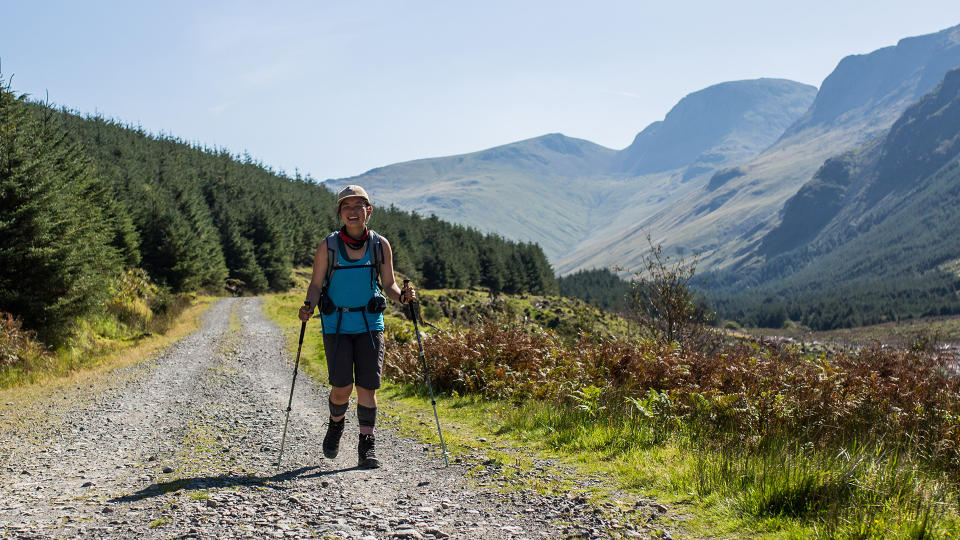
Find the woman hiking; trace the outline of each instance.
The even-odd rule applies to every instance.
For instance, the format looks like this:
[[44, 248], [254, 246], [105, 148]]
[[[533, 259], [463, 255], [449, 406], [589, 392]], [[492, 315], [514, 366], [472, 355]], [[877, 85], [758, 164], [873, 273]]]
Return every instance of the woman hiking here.
[[350, 396], [355, 386], [357, 395], [357, 416], [359, 425], [358, 466], [364, 468], [379, 468], [380, 463], [376, 456], [374, 431], [377, 412], [376, 390], [380, 387], [384, 356], [383, 315], [386, 305], [385, 296], [404, 304], [416, 299], [415, 291], [410, 285], [401, 290], [395, 281], [392, 250], [388, 240], [366, 227], [374, 209], [369, 196], [361, 186], [351, 185], [338, 192], [337, 215], [344, 224], [340, 230], [330, 234], [316, 251], [311, 281], [308, 287], [305, 305], [300, 308], [299, 319], [307, 322], [316, 308], [320, 308], [324, 346], [331, 389], [328, 399], [330, 418], [322, 446], [325, 457], [332, 459], [337, 457]]

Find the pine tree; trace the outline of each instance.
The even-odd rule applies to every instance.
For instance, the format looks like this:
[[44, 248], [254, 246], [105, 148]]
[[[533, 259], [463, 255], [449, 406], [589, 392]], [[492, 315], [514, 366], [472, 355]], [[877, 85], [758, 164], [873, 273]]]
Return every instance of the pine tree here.
[[251, 215], [251, 224], [252, 239], [255, 249], [259, 266], [263, 269], [270, 288], [276, 290], [285, 290], [294, 284], [290, 276], [292, 269], [292, 253], [290, 248], [276, 217], [276, 214], [258, 205]]
[[16, 97], [0, 78], [0, 310], [14, 313], [45, 342], [55, 344], [63, 341], [78, 318], [97, 310], [108, 291], [110, 280], [119, 275], [123, 256], [113, 244], [121, 232], [111, 228], [112, 220], [102, 204], [112, 202], [112, 195], [100, 182], [79, 145], [69, 142], [54, 112], [48, 109], [35, 114], [26, 106], [24, 96]]
[[498, 296], [503, 290], [505, 278], [506, 268], [501, 255], [497, 250], [493, 242], [485, 242], [479, 253], [480, 265], [482, 269], [480, 283], [489, 288], [491, 295]]

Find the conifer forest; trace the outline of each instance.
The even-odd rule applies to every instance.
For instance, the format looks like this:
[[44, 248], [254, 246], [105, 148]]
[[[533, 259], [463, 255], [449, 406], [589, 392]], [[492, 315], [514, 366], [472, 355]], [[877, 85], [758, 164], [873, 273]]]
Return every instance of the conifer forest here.
[[[247, 156], [238, 157], [221, 150], [149, 133], [102, 117], [87, 117], [28, 100], [15, 94], [6, 81], [0, 85], [0, 259], [0, 311], [12, 313], [45, 343], [62, 343], [79, 318], [100, 310], [116, 292], [121, 277], [135, 268], [145, 270], [150, 281], [169, 293], [227, 290], [237, 294], [283, 290], [291, 286], [292, 267], [312, 265], [315, 250], [325, 236], [338, 227], [333, 193], [311, 179], [272, 170]], [[428, 288], [483, 286], [504, 293], [557, 293], [556, 280], [544, 254], [538, 245], [508, 241], [500, 237], [394, 208], [376, 207], [370, 226], [392, 241], [397, 272]]]

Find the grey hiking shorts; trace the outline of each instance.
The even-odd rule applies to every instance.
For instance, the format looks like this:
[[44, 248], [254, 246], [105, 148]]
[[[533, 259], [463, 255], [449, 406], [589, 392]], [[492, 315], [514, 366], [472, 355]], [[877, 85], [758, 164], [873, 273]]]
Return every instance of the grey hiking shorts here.
[[328, 370], [329, 381], [332, 387], [342, 387], [354, 384], [365, 389], [374, 390], [380, 388], [383, 364], [384, 348], [384, 338], [382, 330], [369, 333], [349, 334], [325, 334], [323, 338]]

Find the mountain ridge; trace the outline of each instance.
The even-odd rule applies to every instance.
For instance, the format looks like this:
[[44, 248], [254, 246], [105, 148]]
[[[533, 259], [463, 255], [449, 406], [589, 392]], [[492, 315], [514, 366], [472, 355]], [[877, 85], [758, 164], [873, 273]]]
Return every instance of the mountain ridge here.
[[[896, 102], [913, 103], [935, 87], [942, 79], [947, 70], [957, 66], [957, 55], [955, 49], [960, 43], [960, 26], [955, 26], [932, 34], [902, 38], [896, 45], [882, 48], [867, 54], [851, 55], [843, 58], [823, 82], [818, 95], [807, 114], [784, 134], [785, 138], [816, 125], [822, 125], [837, 121], [844, 114], [862, 114], [865, 107], [878, 104]], [[892, 115], [891, 124], [899, 115], [883, 108], [874, 106], [869, 117], [878, 118], [877, 112], [887, 113], [878, 117], [884, 122]], [[886, 68], [878, 71], [878, 64]]]
[[[618, 152], [584, 140], [550, 134], [467, 154], [418, 160], [375, 169], [356, 177], [326, 181], [332, 189], [353, 183], [364, 185], [379, 200], [488, 231], [494, 231], [514, 239], [539, 242], [553, 262], [582, 242], [590, 242], [596, 229], [607, 225], [612, 217], [634, 206], [654, 211], [706, 181], [710, 173], [733, 162], [757, 154], [773, 143], [785, 127], [803, 112], [812, 100], [816, 88], [779, 78], [724, 82], [693, 93], [653, 128], [669, 135], [697, 129], [684, 118], [689, 107], [719, 111], [713, 138], [685, 148], [682, 160], [669, 163], [675, 168], [638, 175], [630, 174], [630, 156], [652, 142], [654, 148], [669, 146], [670, 142], [657, 143], [655, 137], [638, 135], [632, 145]], [[741, 104], [731, 113], [723, 109], [725, 98], [736, 96]], [[742, 125], [764, 126], [764, 130], [744, 129]]]
[[[711, 151], [732, 136], [745, 134], [757, 140], [753, 148], [770, 144], [809, 104], [805, 94], [796, 91], [799, 83], [782, 79], [763, 78], [751, 80], [723, 82], [689, 94], [680, 100], [666, 115], [663, 121], [653, 122], [637, 135], [631, 145], [619, 152], [616, 158], [615, 171], [636, 176], [703, 164], [707, 164], [721, 160], [736, 161], [739, 156], [726, 156]], [[724, 110], [713, 114], [706, 126], [699, 119], [708, 115], [718, 102], [724, 104]], [[815, 87], [803, 85], [809, 92], [815, 91]], [[786, 95], [787, 103], [781, 100]]]
[[[898, 44], [865, 54], [845, 57], [825, 80], [810, 108], [770, 147], [753, 159], [736, 165], [736, 175], [725, 169], [717, 173], [729, 176], [722, 182], [708, 182], [704, 187], [691, 191], [656, 213], [634, 219], [629, 227], [610, 227], [597, 233], [634, 248], [633, 252], [642, 255], [643, 231], [676, 253], [700, 252], [704, 269], [747, 268], [762, 262], [763, 254], [760, 250], [762, 240], [779, 222], [782, 207], [817, 171], [827, 159], [857, 147], [888, 129], [907, 107], [932, 89], [951, 67], [960, 66], [960, 25], [936, 33], [901, 39]], [[594, 246], [582, 245], [557, 262], [561, 275], [585, 267], [581, 261], [591, 261], [594, 265], [635, 267], [642, 259], [616, 260], [614, 255]], [[867, 81], [853, 98], [844, 97], [843, 89], [861, 79]]]
[[775, 312], [778, 306], [791, 319], [817, 329], [862, 325], [912, 317], [960, 313], [960, 242], [956, 241], [960, 225], [960, 175], [960, 68], [948, 72], [939, 86], [905, 110], [889, 130], [854, 149], [828, 160], [784, 207], [782, 222], [765, 237], [761, 247], [767, 259], [754, 267], [708, 273], [703, 282], [724, 313], [744, 319], [765, 320], [764, 313]]
[[[853, 151], [827, 161], [814, 177], [785, 205], [783, 222], [765, 238], [765, 245], [774, 255], [790, 251], [786, 246], [820, 245], [822, 250], [832, 251], [902, 210], [901, 206], [911, 199], [923, 195], [922, 188], [939, 171], [960, 155], [960, 68], [947, 73], [940, 85], [929, 94], [907, 109], [886, 134]], [[812, 208], [828, 208], [831, 212], [818, 220], [808, 219]], [[800, 236], [810, 239], [802, 242], [780, 240], [778, 236]]]

